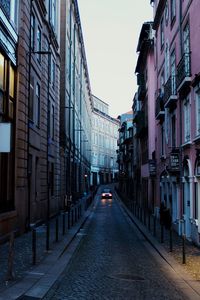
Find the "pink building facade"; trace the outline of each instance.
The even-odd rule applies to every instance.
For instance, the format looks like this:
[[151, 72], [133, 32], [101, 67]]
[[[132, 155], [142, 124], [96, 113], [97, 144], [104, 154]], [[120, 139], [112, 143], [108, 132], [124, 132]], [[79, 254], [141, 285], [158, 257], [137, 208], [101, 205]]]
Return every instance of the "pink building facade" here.
[[[155, 96], [154, 100], [155, 112], [155, 144], [156, 166], [155, 211], [155, 213], [159, 216], [158, 210], [162, 201], [170, 210], [172, 218], [172, 224], [179, 234], [186, 234], [187, 238], [198, 244], [200, 243], [200, 53], [198, 47], [200, 43], [200, 37], [199, 33], [200, 23], [199, 15], [200, 7], [200, 2], [196, 0], [191, 1], [187, 0], [182, 1], [176, 0], [162, 0], [158, 1], [151, 1], [154, 7], [154, 16], [153, 29], [155, 30], [154, 47], [154, 62], [152, 66], [154, 70], [155, 88]], [[150, 129], [152, 124], [148, 123]]]

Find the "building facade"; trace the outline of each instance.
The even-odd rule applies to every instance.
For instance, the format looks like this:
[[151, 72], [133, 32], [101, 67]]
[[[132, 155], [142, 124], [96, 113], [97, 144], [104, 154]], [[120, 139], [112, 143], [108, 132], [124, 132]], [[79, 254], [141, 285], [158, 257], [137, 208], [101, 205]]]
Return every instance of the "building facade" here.
[[117, 143], [119, 124], [118, 120], [109, 116], [109, 105], [97, 97], [93, 96], [93, 103], [92, 126], [92, 145], [91, 149], [92, 155], [91, 178], [91, 185], [94, 185], [110, 183], [116, 180], [118, 172], [117, 159], [117, 152], [116, 154], [117, 147]]
[[138, 204], [138, 205], [150, 210], [154, 210], [155, 178], [155, 116], [154, 93], [155, 89], [154, 82], [155, 84], [154, 75], [154, 39], [152, 27], [153, 23], [151, 22], [145, 22], [142, 26], [137, 47], [138, 57], [137, 63], [135, 71], [137, 75], [138, 90], [134, 98], [133, 109], [134, 118], [132, 123], [135, 127], [134, 136], [135, 142], [134, 140], [135, 149], [134, 153], [135, 157], [135, 166], [134, 164], [135, 176], [134, 180], [135, 182], [134, 191]]
[[[148, 80], [143, 85], [143, 77], [139, 76], [139, 88], [135, 96], [133, 105], [135, 129], [134, 150], [133, 164], [137, 164], [132, 176], [139, 176], [141, 184], [139, 194], [147, 185], [141, 182], [144, 177], [148, 178], [148, 192], [145, 197], [149, 206], [153, 200], [152, 210], [158, 218], [161, 203], [169, 209], [171, 216], [173, 228], [180, 234], [184, 234], [195, 243], [199, 245], [200, 227], [200, 165], [199, 122], [200, 68], [198, 47], [199, 37], [197, 31], [200, 22], [197, 15], [200, 8], [200, 1], [159, 0], [161, 1], [150, 1], [154, 8], [154, 19], [151, 25], [155, 31], [154, 44], [149, 53], [148, 39], [144, 36], [148, 31], [142, 29], [139, 40], [139, 56], [136, 69], [138, 75], [145, 74]], [[145, 134], [143, 133], [138, 145], [138, 136], [137, 129], [144, 126], [146, 120], [139, 120], [138, 115], [142, 109], [147, 98], [147, 125], [146, 138], [148, 153], [149, 169], [143, 164], [141, 159], [143, 152], [146, 148], [142, 145]], [[140, 93], [145, 86], [142, 102]], [[153, 178], [152, 193], [149, 188]], [[155, 110], [155, 117], [152, 116]], [[153, 88], [149, 94], [149, 90]], [[151, 172], [153, 177], [151, 180]]]
[[199, 210], [200, 197], [199, 190], [199, 132], [199, 75], [200, 69], [199, 58], [199, 54], [196, 50], [199, 43], [199, 36], [196, 30], [199, 26], [199, 20], [197, 16], [197, 12], [200, 8], [200, 1], [177, 1], [158, 1], [154, 3], [154, 28], [156, 32], [156, 75], [158, 88], [161, 92], [164, 105], [164, 118], [157, 124], [156, 131], [156, 136], [161, 135], [161, 139], [157, 139], [157, 155], [158, 165], [157, 180], [158, 184], [157, 189], [158, 197], [170, 208], [173, 224], [179, 233], [185, 233], [187, 237], [197, 243], [199, 243], [199, 223], [200, 219]]
[[119, 116], [118, 118], [120, 122], [120, 125], [118, 137], [117, 161], [119, 170], [119, 188], [120, 192], [129, 197], [132, 197], [133, 189], [133, 113], [134, 112], [130, 111]]
[[[91, 90], [77, 1], [45, 0], [31, 0], [27, 1], [1, 0], [0, 5], [0, 133], [9, 138], [0, 141], [0, 237], [5, 238], [13, 229], [22, 232], [31, 226], [43, 222], [48, 222], [49, 218], [66, 208], [67, 200], [74, 201], [85, 192], [89, 190], [90, 180], [91, 153], [92, 103]], [[5, 140], [8, 144], [5, 150]]]
[[90, 178], [91, 156], [91, 139], [92, 117], [92, 99], [90, 83], [83, 38], [77, 1], [63, 0], [61, 2], [61, 71], [62, 75], [60, 83], [61, 91], [61, 109], [60, 116], [61, 120], [60, 127], [61, 149], [62, 157], [62, 196], [68, 201], [74, 201], [83, 193], [89, 191]]
[[[11, 128], [8, 133], [10, 142], [8, 152], [1, 152], [0, 155], [0, 222], [0, 230], [7, 232], [16, 222], [16, 215], [14, 197], [15, 199], [15, 162], [16, 142], [17, 98], [17, 82], [18, 78], [17, 73], [17, 67], [18, 57], [17, 46], [19, 38], [19, 26], [18, 13], [19, 7], [18, 2], [12, 1], [0, 1], [0, 121], [1, 131], [5, 123]], [[2, 130], [1, 133], [1, 145], [6, 141], [2, 139]]]

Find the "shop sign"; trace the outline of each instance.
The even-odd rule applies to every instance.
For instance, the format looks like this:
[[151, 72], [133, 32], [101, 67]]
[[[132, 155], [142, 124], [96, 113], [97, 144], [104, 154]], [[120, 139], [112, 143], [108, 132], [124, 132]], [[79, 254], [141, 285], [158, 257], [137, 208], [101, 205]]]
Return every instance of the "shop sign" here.
[[153, 160], [149, 160], [149, 172], [150, 176], [156, 176], [156, 161], [152, 159]]
[[170, 156], [170, 170], [173, 171], [179, 171], [180, 169], [180, 164], [179, 153], [171, 153]]
[[11, 123], [0, 123], [0, 152], [7, 153], [11, 151]]

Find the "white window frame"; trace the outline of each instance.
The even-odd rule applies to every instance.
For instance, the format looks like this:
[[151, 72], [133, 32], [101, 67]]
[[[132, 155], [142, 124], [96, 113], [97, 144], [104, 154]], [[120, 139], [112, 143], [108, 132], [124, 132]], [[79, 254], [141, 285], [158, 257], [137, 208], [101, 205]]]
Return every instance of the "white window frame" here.
[[199, 89], [195, 91], [195, 98], [196, 114], [196, 136], [200, 136], [200, 89]]
[[190, 99], [190, 95], [188, 95], [184, 101], [183, 105], [184, 119], [184, 142], [186, 143], [190, 141], [191, 139], [191, 116]]

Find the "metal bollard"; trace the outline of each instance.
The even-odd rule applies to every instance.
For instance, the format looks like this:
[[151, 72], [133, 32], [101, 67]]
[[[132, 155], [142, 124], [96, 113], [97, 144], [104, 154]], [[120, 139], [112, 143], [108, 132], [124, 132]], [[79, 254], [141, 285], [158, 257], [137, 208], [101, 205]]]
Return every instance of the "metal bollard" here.
[[153, 219], [153, 226], [154, 224], [153, 229], [153, 235], [156, 236], [156, 217], [154, 214]]
[[63, 213], [62, 216], [63, 221], [62, 224], [62, 234], [65, 235], [65, 213]]
[[36, 230], [34, 227], [32, 230], [32, 264], [35, 265], [36, 263]]
[[144, 209], [144, 224], [146, 227], [146, 209]]
[[77, 221], [77, 205], [75, 208], [75, 224]]
[[70, 209], [68, 212], [68, 231], [70, 228]]
[[165, 242], [164, 241], [164, 227], [162, 223], [161, 225], [161, 243]]
[[150, 213], [148, 211], [148, 226], [149, 232], [151, 229], [150, 217]]
[[173, 250], [173, 245], [172, 232], [172, 226], [170, 229], [170, 252], [174, 251]]
[[49, 251], [50, 247], [49, 247], [50, 233], [50, 228], [49, 219], [46, 224], [46, 251]]
[[14, 280], [15, 276], [14, 275], [13, 267], [14, 255], [14, 232], [11, 232], [10, 237], [9, 244], [8, 261], [8, 269], [6, 279], [7, 281], [12, 280]]
[[185, 245], [185, 241], [186, 237], [184, 233], [182, 236], [182, 263], [185, 264], [186, 264], [186, 258]]
[[58, 238], [59, 228], [59, 220], [57, 216], [56, 219], [56, 224], [55, 237], [56, 242], [58, 242]]

